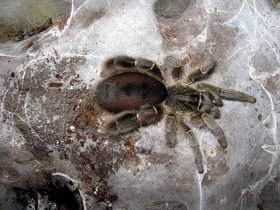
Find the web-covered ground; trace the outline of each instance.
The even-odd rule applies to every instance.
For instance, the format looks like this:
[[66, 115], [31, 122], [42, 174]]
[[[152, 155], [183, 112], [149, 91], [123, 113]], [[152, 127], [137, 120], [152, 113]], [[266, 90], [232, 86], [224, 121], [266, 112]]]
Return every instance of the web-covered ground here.
[[[80, 189], [85, 198], [87, 209], [142, 210], [144, 206], [154, 201], [177, 201], [183, 203], [191, 210], [278, 210], [280, 206], [280, 171], [279, 167], [280, 141], [278, 132], [280, 104], [280, 11], [273, 7], [269, 0], [223, 0], [176, 0], [172, 1], [162, 0], [74, 0], [60, 7], [68, 15], [64, 28], [57, 24], [48, 31], [17, 41], [4, 42], [0, 44], [1, 125], [0, 154], [0, 181], [3, 185], [0, 195], [0, 209], [8, 209], [3, 205], [12, 205], [6, 199], [10, 186], [26, 188], [45, 184], [43, 173], [58, 172], [64, 173], [80, 182]], [[182, 133], [178, 133], [178, 145], [173, 149], [167, 148], [164, 135], [165, 127], [164, 120], [155, 125], [141, 129], [137, 132], [117, 138], [99, 134], [98, 129], [107, 115], [96, 109], [91, 100], [92, 89], [100, 78], [99, 74], [102, 62], [107, 58], [122, 54], [147, 58], [161, 64], [165, 56], [173, 54], [180, 58], [192, 57], [185, 69], [186, 75], [191, 66], [202, 61], [204, 55], [209, 53], [218, 61], [217, 69], [206, 82], [222, 87], [240, 90], [256, 97], [258, 103], [252, 104], [227, 101], [222, 109], [221, 118], [218, 122], [224, 130], [229, 144], [226, 152], [221, 150], [215, 139], [208, 130], [193, 128], [203, 150], [206, 172], [202, 175], [198, 175], [193, 162], [193, 155], [187, 140]], [[14, 10], [6, 1], [5, 8]], [[176, 83], [170, 79], [169, 84]]]

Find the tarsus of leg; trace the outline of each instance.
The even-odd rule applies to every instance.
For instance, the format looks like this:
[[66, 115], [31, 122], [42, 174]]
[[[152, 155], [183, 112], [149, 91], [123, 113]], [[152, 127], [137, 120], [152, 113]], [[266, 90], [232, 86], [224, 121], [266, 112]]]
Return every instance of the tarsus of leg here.
[[225, 149], [227, 146], [228, 145], [223, 131], [221, 127], [217, 124], [215, 120], [207, 114], [205, 112], [202, 116], [203, 121], [207, 127], [216, 138], [221, 147]]
[[187, 125], [182, 121], [181, 120], [180, 124], [182, 128], [192, 150], [194, 155], [194, 159], [195, 165], [198, 171], [199, 174], [204, 173], [203, 158], [199, 143], [198, 142], [193, 132], [189, 126]]
[[177, 132], [176, 118], [173, 114], [169, 114], [167, 117], [166, 122], [166, 142], [168, 147], [170, 148], [174, 148], [177, 143], [177, 134], [176, 130]]
[[256, 98], [240, 91], [229, 89], [223, 89], [219, 87], [214, 86], [206, 83], [200, 83], [199, 85], [198, 83], [198, 88], [203, 90], [208, 91], [211, 93], [215, 93], [216, 94], [222, 98], [228, 100], [234, 100], [238, 101], [254, 103], [256, 102]]

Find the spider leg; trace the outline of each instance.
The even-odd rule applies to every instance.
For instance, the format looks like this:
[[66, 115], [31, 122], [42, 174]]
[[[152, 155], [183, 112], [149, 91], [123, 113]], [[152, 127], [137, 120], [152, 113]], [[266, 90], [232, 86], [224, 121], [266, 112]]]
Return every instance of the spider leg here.
[[187, 77], [187, 82], [189, 83], [193, 83], [203, 78], [207, 75], [215, 68], [216, 64], [216, 62], [211, 58], [207, 58], [209, 59], [205, 59], [202, 63], [198, 65], [191, 71]]
[[194, 159], [195, 165], [197, 169], [200, 174], [204, 173], [203, 158], [199, 143], [198, 142], [193, 132], [190, 127], [186, 125], [182, 120], [180, 124], [183, 130], [186, 137], [189, 141], [189, 143], [194, 155]]
[[138, 129], [138, 128], [152, 124], [153, 124], [159, 121], [162, 114], [160, 107], [150, 106], [144, 106], [139, 109], [138, 111], [134, 110], [124, 111], [119, 113], [114, 116], [111, 120], [107, 121], [101, 130], [102, 133], [104, 133], [112, 135], [118, 135], [128, 133]]
[[234, 100], [246, 102], [254, 103], [256, 102], [256, 98], [252, 96], [246, 94], [240, 91], [233, 90], [229, 89], [226, 90], [224, 89], [223, 88], [220, 94], [222, 98], [229, 100]]
[[166, 71], [170, 71], [172, 76], [172, 78], [176, 80], [181, 79], [183, 71], [183, 67], [184, 65], [183, 61], [179, 59], [172, 55], [170, 55], [164, 58], [163, 69]]
[[209, 87], [211, 85], [209, 85], [205, 83], [199, 83], [197, 86], [198, 89], [202, 91], [207, 92], [210, 94], [211, 98], [211, 99], [213, 103], [214, 104], [219, 107], [222, 107], [223, 106], [223, 102], [221, 96], [220, 97], [219, 92], [214, 89]]
[[124, 55], [122, 55], [111, 58], [104, 62], [103, 67], [101, 72], [101, 76], [110, 76], [124, 72], [129, 72], [129, 71], [133, 72], [137, 71], [145, 73], [148, 73], [156, 77], [161, 80], [163, 78], [160, 70], [157, 65], [153, 61], [142, 58], [136, 58]]
[[121, 112], [116, 115], [110, 120], [106, 122], [101, 130], [101, 132], [105, 134], [116, 135], [127, 133], [137, 129], [140, 127], [137, 117], [137, 112], [134, 110], [130, 111], [125, 111]]
[[159, 68], [156, 63], [150, 60], [142, 58], [136, 58], [135, 63], [135, 67], [140, 71], [149, 73], [153, 75], [154, 76], [155, 76], [161, 80], [163, 79], [162, 73], [161, 72]]
[[213, 106], [210, 111], [209, 115], [213, 118], [215, 119], [219, 119], [221, 114], [219, 108], [217, 106]]
[[197, 87], [200, 89], [202, 89], [211, 93], [216, 94], [216, 96], [218, 96], [223, 99], [230, 100], [240, 101], [245, 102], [255, 103], [256, 102], [256, 98], [240, 91], [229, 89], [224, 89], [208, 84], [204, 83], [200, 83]]
[[170, 148], [174, 148], [177, 143], [177, 126], [176, 117], [172, 114], [168, 114], [166, 121], [166, 142], [168, 147]]
[[117, 56], [112, 58], [108, 60], [107, 61], [107, 65], [110, 64], [108, 65], [113, 65], [113, 68], [123, 69], [130, 68], [134, 68], [135, 66], [135, 58], [129, 56], [123, 55], [119, 55], [121, 56]]
[[101, 71], [101, 76], [104, 77], [111, 76], [115, 74], [118, 74], [122, 72], [126, 72], [130, 70], [133, 71], [135, 68], [135, 59], [132, 57], [130, 57], [125, 55], [121, 55], [119, 56], [113, 57], [106, 60], [103, 64]]
[[203, 113], [202, 115], [202, 119], [205, 124], [207, 127], [216, 138], [218, 142], [223, 149], [226, 149], [228, 144], [225, 137], [224, 133], [222, 129], [216, 122], [209, 114]]
[[165, 210], [169, 209], [169, 210], [173, 209], [178, 210], [185, 210], [189, 209], [183, 203], [176, 201], [170, 200], [164, 201], [166, 200], [161, 200], [157, 201], [154, 201], [145, 206], [145, 210]]

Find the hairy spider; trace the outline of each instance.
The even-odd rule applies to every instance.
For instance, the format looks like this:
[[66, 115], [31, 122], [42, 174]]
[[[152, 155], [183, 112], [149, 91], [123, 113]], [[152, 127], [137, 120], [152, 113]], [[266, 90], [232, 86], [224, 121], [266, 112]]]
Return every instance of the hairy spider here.
[[193, 151], [195, 165], [199, 173], [204, 173], [202, 154], [199, 144], [190, 127], [184, 122], [183, 118], [188, 113], [190, 117], [194, 117], [202, 122], [211, 132], [216, 138], [221, 147], [225, 149], [228, 145], [223, 131], [219, 125], [213, 120], [220, 117], [219, 107], [223, 106], [223, 99], [254, 103], [257, 102], [255, 98], [239, 91], [219, 88], [205, 83], [199, 83], [195, 86], [191, 85], [202, 78], [213, 70], [216, 64], [212, 59], [207, 59], [201, 64], [192, 70], [185, 81], [169, 87], [163, 76], [170, 70], [174, 78], [179, 78], [182, 70], [184, 63], [172, 56], [167, 57], [164, 62], [163, 66], [159, 68], [157, 64], [150, 60], [142, 58], [135, 58], [127, 56], [116, 56], [105, 61], [102, 70], [102, 74], [104, 78], [97, 86], [95, 92], [96, 101], [99, 106], [115, 115], [112, 119], [106, 122], [102, 129], [102, 132], [113, 135], [117, 135], [131, 132], [141, 127], [157, 123], [161, 118], [163, 112], [167, 113], [166, 128], [166, 137], [167, 145], [171, 148], [175, 146], [177, 141], [176, 137], [177, 125], [181, 127]]

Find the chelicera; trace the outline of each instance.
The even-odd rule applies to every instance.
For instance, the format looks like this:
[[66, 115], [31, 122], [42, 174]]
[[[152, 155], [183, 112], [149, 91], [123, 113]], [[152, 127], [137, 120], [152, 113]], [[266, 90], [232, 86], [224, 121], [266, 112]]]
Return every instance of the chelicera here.
[[100, 107], [116, 115], [104, 124], [102, 131], [107, 134], [118, 135], [132, 132], [143, 126], [154, 124], [161, 120], [163, 113], [167, 113], [166, 124], [166, 138], [167, 144], [170, 148], [175, 147], [177, 141], [176, 137], [177, 127], [180, 127], [188, 140], [193, 151], [195, 165], [199, 173], [204, 173], [202, 154], [199, 144], [191, 129], [185, 122], [185, 116], [192, 118], [198, 119], [204, 126], [208, 128], [215, 137], [222, 148], [226, 149], [228, 145], [223, 131], [214, 119], [220, 118], [220, 113], [219, 108], [223, 106], [223, 99], [253, 103], [257, 102], [255, 98], [242, 92], [213, 86], [205, 83], [200, 83], [194, 84], [212, 71], [216, 64], [212, 59], [207, 59], [189, 73], [186, 79], [182, 79], [175, 85], [168, 85], [166, 76], [170, 71], [174, 78], [179, 78], [184, 63], [172, 56], [167, 57], [161, 67], [152, 61], [142, 58], [137, 58], [126, 56], [116, 56], [105, 61], [102, 70], [102, 74], [105, 78], [97, 85], [95, 92], [96, 101]]

